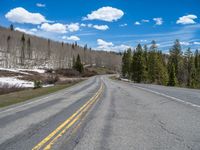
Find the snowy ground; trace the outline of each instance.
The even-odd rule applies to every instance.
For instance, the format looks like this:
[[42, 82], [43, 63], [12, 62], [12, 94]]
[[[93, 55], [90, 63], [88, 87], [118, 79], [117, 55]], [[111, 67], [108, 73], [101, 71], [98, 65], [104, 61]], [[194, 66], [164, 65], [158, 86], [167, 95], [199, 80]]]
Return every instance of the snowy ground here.
[[[16, 86], [28, 88], [29, 87], [34, 87], [34, 83], [33, 82], [19, 79], [17, 79], [21, 76], [14, 76], [10, 77], [4, 76], [0, 76], [0, 83], [1, 83], [0, 85], [7, 84], [11, 86], [15, 86], [14, 85]], [[41, 74], [46, 72], [44, 71], [46, 70], [40, 69], [12, 69], [0, 68], [0, 71], [7, 71], [11, 72], [18, 73], [26, 75], [32, 75], [31, 73], [25, 72], [27, 71], [32, 72], [36, 72]], [[49, 86], [53, 86], [51, 85], [45, 85], [45, 87]]]
[[25, 87], [34, 87], [34, 83], [29, 81], [21, 80], [20, 80], [15, 77], [0, 77], [0, 81], [1, 85], [6, 84], [10, 85], [10, 86]]

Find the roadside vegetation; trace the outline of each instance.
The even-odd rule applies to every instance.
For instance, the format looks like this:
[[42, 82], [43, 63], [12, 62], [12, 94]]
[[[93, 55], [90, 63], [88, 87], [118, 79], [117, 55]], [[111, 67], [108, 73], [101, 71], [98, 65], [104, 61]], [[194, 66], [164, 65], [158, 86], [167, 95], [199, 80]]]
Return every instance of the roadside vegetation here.
[[21, 91], [13, 92], [8, 94], [0, 95], [0, 107], [4, 107], [7, 106], [21, 102], [23, 102], [34, 98], [48, 94], [53, 93], [66, 88], [76, 84], [76, 83], [80, 83], [78, 82], [83, 81], [83, 79], [79, 79], [81, 80], [77, 80], [64, 82], [57, 83], [55, 86], [49, 87], [40, 88], [32, 89], [28, 89]]
[[145, 45], [143, 48], [140, 43], [134, 50], [129, 49], [124, 52], [122, 60], [122, 78], [126, 78], [138, 83], [151, 83], [155, 84], [173, 86], [177, 86], [193, 88], [200, 88], [200, 52], [197, 50], [193, 53], [190, 48], [189, 48], [183, 52], [179, 40], [176, 40], [173, 45], [169, 51], [169, 54], [163, 54], [161, 50], [159, 50], [157, 45], [154, 40], [149, 48]]

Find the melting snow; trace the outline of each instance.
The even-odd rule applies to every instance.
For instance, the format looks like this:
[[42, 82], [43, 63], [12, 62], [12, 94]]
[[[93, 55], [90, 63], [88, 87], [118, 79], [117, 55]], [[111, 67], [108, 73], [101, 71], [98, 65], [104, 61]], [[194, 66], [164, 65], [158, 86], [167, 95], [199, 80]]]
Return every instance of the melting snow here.
[[21, 87], [34, 87], [34, 83], [30, 81], [20, 80], [15, 77], [0, 77], [0, 83], [4, 84], [15, 85]]

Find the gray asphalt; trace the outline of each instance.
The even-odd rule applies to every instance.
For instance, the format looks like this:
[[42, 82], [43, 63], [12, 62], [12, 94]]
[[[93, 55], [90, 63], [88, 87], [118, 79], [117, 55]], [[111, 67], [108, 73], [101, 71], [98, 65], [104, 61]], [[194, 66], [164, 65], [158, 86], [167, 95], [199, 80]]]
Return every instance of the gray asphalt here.
[[14, 149], [17, 150], [27, 150], [31, 149], [60, 125], [63, 122], [79, 109], [79, 108], [90, 99], [99, 88], [100, 84], [100, 77], [93, 77], [85, 81], [84, 81], [72, 87], [53, 94], [44, 96], [37, 99], [31, 100], [27, 102], [19, 104], [6, 108], [0, 109], [0, 150]]
[[81, 125], [76, 128], [69, 134], [63, 135], [56, 143], [52, 149], [66, 150], [70, 149], [79, 150], [120, 150], [124, 149], [129, 150], [200, 150], [200, 90], [195, 90], [183, 88], [166, 87], [162, 86], [129, 83], [111, 80], [106, 76], [96, 76], [75, 86], [51, 95], [42, 97], [39, 99], [31, 100], [25, 103], [16, 105], [5, 109], [0, 109], [0, 149], [8, 149], [27, 150], [33, 147], [55, 129], [58, 125], [64, 121], [83, 105], [98, 89], [102, 80], [104, 84], [104, 91], [99, 100], [87, 114], [86, 118], [80, 121]]

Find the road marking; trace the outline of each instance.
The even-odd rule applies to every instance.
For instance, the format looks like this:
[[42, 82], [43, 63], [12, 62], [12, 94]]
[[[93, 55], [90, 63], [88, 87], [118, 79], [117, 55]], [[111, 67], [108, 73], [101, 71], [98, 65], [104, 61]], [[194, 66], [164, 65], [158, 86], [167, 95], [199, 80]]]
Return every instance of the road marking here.
[[[98, 98], [102, 92], [103, 90], [103, 86], [101, 82], [101, 85], [99, 89], [92, 98], [91, 98], [78, 110], [71, 116], [59, 126], [52, 132], [40, 142], [31, 150], [38, 150], [40, 149], [45, 146], [46, 147], [43, 149], [48, 150], [52, 147], [52, 146], [57, 140], [60, 137], [75, 123], [80, 119], [83, 114], [87, 111]], [[47, 144], [47, 145], [46, 146], [44, 145]], [[49, 143], [48, 145], [47, 143]]]
[[183, 103], [194, 107], [200, 108], [200, 105], [194, 104], [190, 102], [185, 101], [175, 97], [171, 96], [158, 92], [145, 88], [131, 84], [135, 87], [146, 91], [147, 91], [161, 96], [169, 98], [175, 101]]

